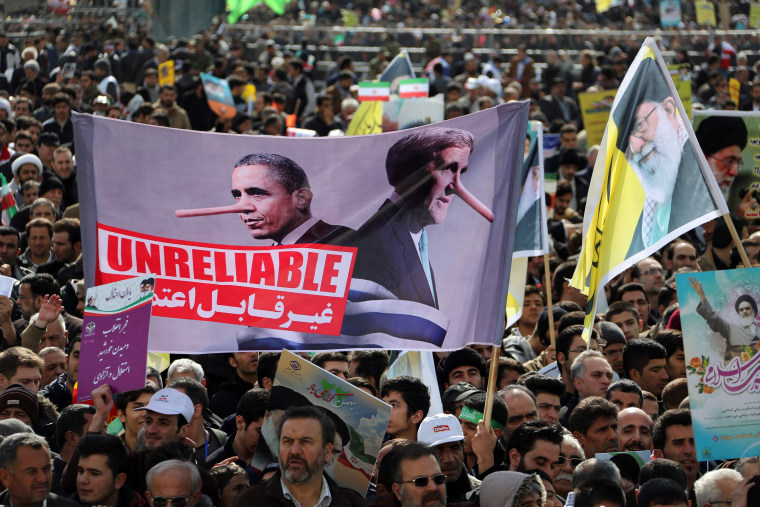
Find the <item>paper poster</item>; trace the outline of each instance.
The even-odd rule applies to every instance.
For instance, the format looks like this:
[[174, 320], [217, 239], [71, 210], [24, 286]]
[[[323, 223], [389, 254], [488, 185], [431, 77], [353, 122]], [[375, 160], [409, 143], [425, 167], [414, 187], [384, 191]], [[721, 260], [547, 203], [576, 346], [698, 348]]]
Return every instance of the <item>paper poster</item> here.
[[100, 385], [108, 384], [114, 394], [144, 387], [148, 350], [148, 337], [155, 282], [154, 277], [137, 277], [94, 287], [87, 288], [81, 346], [78, 385], [79, 401], [92, 399], [91, 391]]
[[579, 93], [578, 96], [583, 119], [583, 123], [587, 133], [587, 144], [590, 146], [600, 144], [609, 118], [610, 111], [618, 89], [595, 92]]
[[749, 23], [750, 27], [760, 28], [760, 2], [750, 2], [749, 19]]
[[[559, 149], [560, 143], [560, 134], [551, 134], [543, 133], [543, 156], [544, 162], [556, 154]], [[554, 196], [555, 196], [557, 185], [557, 171], [552, 172], [545, 171], [544, 175], [545, 181], [545, 192], [551, 197], [551, 202], [549, 207], [553, 207]]]
[[270, 398], [270, 405], [261, 428], [261, 436], [251, 466], [261, 471], [267, 464], [277, 461], [279, 445], [277, 429], [286, 409], [295, 406], [314, 406], [323, 409], [336, 425], [337, 436], [331, 460], [324, 469], [340, 486], [352, 489], [365, 497], [378, 452], [381, 447], [392, 407], [360, 389], [316, 366], [309, 361], [286, 350], [282, 351]]
[[[713, 140], [726, 138], [713, 146], [721, 148], [719, 152], [713, 153], [714, 157], [708, 157], [708, 161], [727, 202], [730, 211], [733, 215], [749, 220], [760, 220], [760, 208], [753, 200], [760, 204], [760, 112], [728, 111], [695, 111], [693, 125], [695, 132], [699, 132], [698, 138]], [[729, 158], [737, 156], [741, 158], [741, 167], [732, 163]], [[746, 133], [735, 122], [742, 121]], [[737, 143], [732, 147], [722, 146], [727, 143]], [[705, 156], [710, 155], [703, 150]]]
[[760, 354], [760, 325], [757, 308], [760, 297], [760, 268], [742, 269], [682, 274], [676, 275], [684, 342], [690, 403], [698, 459], [703, 460], [733, 459], [760, 454]]
[[159, 64], [158, 68], [158, 72], [159, 86], [169, 85], [173, 85], [175, 81], [174, 60], [168, 60], [163, 63]]
[[691, 86], [692, 82], [691, 66], [688, 64], [677, 64], [675, 65], [669, 65], [668, 69], [673, 80], [678, 94], [688, 118], [692, 116], [692, 90]]
[[[89, 115], [76, 115], [78, 180], [90, 199], [83, 203], [84, 256], [93, 259], [86, 278], [100, 284], [149, 272], [161, 278], [151, 324], [150, 350], [157, 352], [204, 353], [246, 350], [340, 350], [378, 348], [402, 350], [458, 349], [471, 342], [493, 343], [501, 336], [517, 209], [528, 108], [527, 102], [515, 102], [430, 126], [368, 136], [305, 138], [227, 135], [146, 126]], [[293, 175], [293, 181], [268, 179], [274, 167]], [[422, 149], [429, 140], [432, 146], [450, 146], [442, 150]], [[166, 152], [165, 146], [182, 146], [183, 150]]]
[[676, 27], [680, 25], [681, 21], [681, 9], [680, 0], [660, 0], [660, 21], [662, 27]]
[[408, 129], [414, 127], [436, 123], [443, 121], [444, 117], [444, 106], [443, 96], [409, 99], [403, 99], [393, 95], [388, 101], [383, 103], [383, 132], [389, 132]]
[[227, 81], [206, 73], [201, 73], [201, 78], [209, 106], [215, 114], [222, 118], [233, 118], [237, 112], [233, 98]]
[[696, 10], [697, 24], [701, 25], [705, 25], [713, 27], [717, 27], [715, 8], [711, 0], [696, 0], [695, 4]]

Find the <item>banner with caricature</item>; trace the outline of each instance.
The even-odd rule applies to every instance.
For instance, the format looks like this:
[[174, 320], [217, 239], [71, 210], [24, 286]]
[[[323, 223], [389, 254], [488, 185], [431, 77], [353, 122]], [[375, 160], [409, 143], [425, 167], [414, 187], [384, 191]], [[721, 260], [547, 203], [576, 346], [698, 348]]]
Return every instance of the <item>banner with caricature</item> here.
[[760, 268], [677, 274], [676, 280], [679, 299], [691, 412], [698, 459], [703, 460], [733, 459], [760, 454], [760, 402], [757, 397], [760, 390], [760, 321], [758, 317], [758, 302], [760, 298]]
[[[376, 135], [320, 138], [232, 135], [161, 128], [88, 115], [74, 115], [79, 185], [89, 198], [81, 206], [86, 279], [89, 287], [149, 273], [157, 277], [150, 331], [150, 351], [192, 353], [262, 350], [388, 349], [411, 350], [458, 349], [470, 343], [494, 344], [501, 339], [519, 199], [528, 102], [515, 102], [438, 124]], [[182, 146], [182, 150], [166, 150], [166, 146]]]

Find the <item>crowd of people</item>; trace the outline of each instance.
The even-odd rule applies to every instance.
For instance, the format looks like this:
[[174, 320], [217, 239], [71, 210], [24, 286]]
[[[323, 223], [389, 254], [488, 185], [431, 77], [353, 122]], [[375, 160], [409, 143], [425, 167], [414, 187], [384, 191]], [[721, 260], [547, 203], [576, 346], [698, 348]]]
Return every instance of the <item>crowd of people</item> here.
[[[721, 463], [699, 461], [694, 444], [675, 273], [735, 268], [742, 260], [724, 221], [704, 224], [632, 267], [606, 286], [609, 309], [598, 318], [588, 347], [582, 337], [586, 297], [569, 285], [582, 239], [580, 224], [598, 146], [588, 146], [576, 96], [582, 91], [617, 88], [638, 49], [639, 39], [615, 40], [596, 34], [574, 61], [551, 36], [514, 46], [518, 54], [506, 59], [499, 50], [485, 57], [466, 41], [431, 37], [424, 42], [431, 95], [444, 94], [446, 119], [468, 114], [512, 100], [530, 100], [531, 118], [543, 122], [546, 132], [560, 133], [561, 147], [547, 165], [560, 179], [549, 216], [552, 239], [551, 273], [545, 273], [543, 257], [530, 258], [522, 318], [506, 331], [498, 357], [488, 345], [435, 354], [440, 400], [432, 400], [430, 387], [417, 377], [387, 377], [391, 355], [384, 351], [326, 352], [307, 357], [314, 363], [393, 406], [385, 440], [366, 495], [340, 487], [326, 471], [337, 457], [335, 423], [314, 407], [292, 407], [284, 412], [270, 444], [279, 449], [277, 460], [257, 469], [251, 463], [260, 441], [280, 354], [247, 352], [173, 358], [166, 372], [149, 369], [143, 389], [113, 395], [107, 384], [94, 390], [92, 404], [76, 403], [84, 297], [84, 264], [95, 260], [82, 258], [79, 201], [89, 197], [78, 192], [72, 111], [167, 127], [241, 134], [285, 135], [288, 115], [295, 115], [297, 125], [322, 135], [345, 130], [358, 106], [355, 83], [376, 78], [403, 46], [389, 33], [375, 40], [378, 54], [369, 57], [367, 75], [358, 75], [352, 57], [339, 54], [324, 75], [317, 72], [316, 57], [307, 42], [295, 54], [265, 34], [255, 40], [230, 39], [213, 30], [167, 45], [126, 30], [118, 21], [106, 31], [101, 23], [69, 33], [51, 29], [44, 35], [13, 40], [0, 32], [0, 169], [16, 207], [2, 206], [7, 225], [0, 227], [0, 273], [16, 280], [9, 297], [0, 296], [0, 483], [0, 503], [28, 507], [78, 505], [177, 507], [265, 505], [312, 506], [402, 505], [561, 506], [572, 498], [575, 506], [733, 505], [753, 505], [750, 479], [760, 473], [756, 457]], [[760, 110], [760, 71], [741, 51], [757, 49], [757, 34], [732, 39], [681, 40], [675, 63], [689, 64], [696, 108]], [[458, 16], [475, 26], [499, 26], [511, 12], [511, 23], [564, 26], [597, 20], [590, 3], [564, 3], [557, 11], [527, 3], [506, 5], [499, 24], [493, 15], [463, 2]], [[441, 6], [433, 2], [395, 2], [379, 9], [382, 22], [441, 22]], [[236, 103], [237, 115], [228, 121], [216, 117], [207, 104], [200, 71], [227, 80]], [[739, 141], [709, 142], [708, 163], [729, 184], [738, 163], [717, 155]], [[758, 263], [760, 232], [740, 215], [735, 220], [752, 265]], [[488, 370], [491, 362], [499, 362], [490, 425], [484, 424]], [[595, 454], [616, 451], [651, 451], [653, 459], [640, 469], [626, 455], [603, 461]], [[176, 82], [159, 86], [158, 65], [173, 59]], [[337, 21], [339, 4], [321, 3], [318, 19]], [[760, 333], [751, 324], [730, 333], [756, 344]], [[621, 24], [655, 23], [651, 6]], [[740, 82], [740, 101], [731, 101], [726, 80], [732, 76]], [[736, 302], [739, 315], [756, 316], [756, 301]], [[242, 93], [248, 83], [256, 86], [256, 99], [250, 112]], [[686, 49], [704, 52], [705, 65], [691, 65]], [[371, 1], [354, 5], [361, 18], [373, 15]], [[540, 66], [530, 56], [536, 48], [547, 52]], [[444, 413], [430, 414], [431, 403], [441, 401]]]

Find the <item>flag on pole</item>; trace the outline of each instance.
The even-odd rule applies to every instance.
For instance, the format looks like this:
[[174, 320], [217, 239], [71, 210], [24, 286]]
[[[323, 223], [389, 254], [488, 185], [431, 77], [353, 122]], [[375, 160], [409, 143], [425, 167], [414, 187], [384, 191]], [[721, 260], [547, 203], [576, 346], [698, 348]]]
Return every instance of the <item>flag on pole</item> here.
[[682, 234], [705, 222], [729, 212], [715, 178], [702, 153], [663, 59], [652, 37], [648, 37], [633, 62], [620, 87], [614, 102], [590, 183], [584, 219], [584, 241], [571, 285], [589, 297], [586, 312], [586, 338], [593, 322], [597, 294], [609, 280]]
[[390, 84], [387, 82], [360, 82], [359, 85], [358, 101], [388, 101], [390, 97]]
[[416, 76], [412, 64], [406, 51], [402, 49], [391, 61], [379, 77], [379, 81], [390, 83], [390, 93], [398, 93], [400, 82], [407, 79], [414, 79]]
[[417, 78], [415, 79], [409, 79], [401, 80], [399, 84], [399, 96], [404, 99], [409, 98], [428, 97], [429, 93], [429, 82], [428, 78]]
[[357, 135], [378, 134], [382, 133], [382, 101], [366, 101], [360, 103], [359, 107], [355, 113], [346, 131], [347, 136]]
[[509, 288], [506, 311], [507, 315], [506, 327], [511, 326], [521, 318], [527, 274], [528, 257], [549, 253], [549, 246], [546, 209], [544, 202], [544, 178], [543, 133], [542, 124], [536, 120], [528, 123], [528, 132], [531, 142], [524, 159], [521, 178], [521, 190], [518, 211], [512, 267], [510, 271]]
[[2, 211], [1, 220], [3, 225], [9, 225], [12, 218], [17, 212], [17, 208], [14, 196], [12, 191], [3, 174], [0, 174], [0, 183], [2, 186], [0, 197], [0, 207]]

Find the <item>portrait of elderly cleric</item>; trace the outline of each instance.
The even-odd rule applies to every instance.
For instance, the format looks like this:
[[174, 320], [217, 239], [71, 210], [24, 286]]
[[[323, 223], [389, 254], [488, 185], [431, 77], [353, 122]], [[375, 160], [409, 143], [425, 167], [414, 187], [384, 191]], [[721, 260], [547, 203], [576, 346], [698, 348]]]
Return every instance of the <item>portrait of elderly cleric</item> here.
[[[728, 201], [731, 193], [730, 189], [734, 181], [743, 167], [742, 153], [748, 142], [748, 132], [744, 118], [733, 116], [722, 116], [716, 115], [705, 118], [698, 125], [695, 133], [700, 146], [724, 196]], [[736, 211], [737, 216], [744, 218], [746, 213], [753, 207], [756, 212], [758, 202], [753, 198], [754, 192], [747, 192], [743, 195]]]
[[726, 347], [725, 356], [726, 360], [730, 359], [739, 355], [742, 346], [755, 344], [760, 338], [760, 327], [757, 323], [758, 304], [751, 295], [745, 294], [738, 297], [733, 305], [737, 315], [733, 323], [721, 317], [708, 301], [702, 286], [694, 277], [689, 277], [689, 283], [700, 298], [700, 302], [697, 307], [697, 313], [702, 316], [710, 328], [722, 336], [726, 341]]
[[[696, 219], [712, 206], [713, 201], [702, 175], [684, 122], [689, 120], [681, 117], [676, 103], [663, 78], [644, 79], [645, 72], [637, 72], [631, 84], [636, 93], [623, 97], [615, 112], [614, 122], [624, 130], [618, 137], [618, 145], [642, 185], [645, 195], [643, 210], [639, 218], [629, 252], [633, 253], [654, 244], [668, 233]], [[641, 65], [656, 64], [652, 59], [646, 59]], [[624, 103], [635, 100], [635, 105]]]
[[469, 158], [474, 148], [474, 139], [471, 133], [458, 129], [434, 127], [417, 129], [392, 145], [387, 154], [385, 168], [388, 181], [393, 188], [392, 193], [375, 214], [358, 229], [361, 238], [359, 262], [354, 272], [354, 277], [369, 279], [383, 286], [400, 299], [419, 302], [434, 307], [438, 307], [435, 283], [430, 260], [427, 226], [443, 223], [454, 196], [458, 197], [489, 221], [493, 221], [493, 213], [468, 191], [462, 182], [463, 175], [468, 169]]
[[284, 156], [272, 153], [254, 153], [242, 157], [235, 163], [231, 178], [231, 194], [237, 203], [227, 206], [174, 211], [179, 218], [230, 213], [236, 213], [253, 239], [269, 241], [273, 245], [285, 245], [301, 243], [326, 243], [339, 244], [344, 234], [351, 231], [343, 227], [331, 225], [312, 216], [311, 205], [313, 195], [306, 172], [294, 161]]

